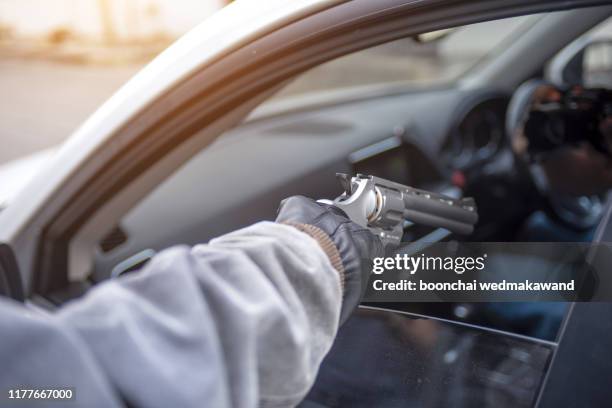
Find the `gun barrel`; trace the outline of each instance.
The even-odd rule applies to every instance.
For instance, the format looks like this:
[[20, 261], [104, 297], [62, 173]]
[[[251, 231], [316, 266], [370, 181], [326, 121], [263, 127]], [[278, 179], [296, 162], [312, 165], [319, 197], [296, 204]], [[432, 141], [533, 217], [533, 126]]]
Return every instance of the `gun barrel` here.
[[428, 212], [417, 211], [409, 209], [404, 210], [404, 217], [413, 222], [419, 224], [439, 228], [443, 228], [456, 233], [466, 235], [473, 232], [474, 226], [472, 223], [460, 221]]
[[431, 226], [435, 226], [445, 228], [457, 233], [468, 234], [472, 232], [473, 226], [478, 221], [478, 216], [472, 203], [438, 196], [434, 197], [418, 194], [412, 194], [406, 191], [403, 195], [404, 205], [404, 217], [415, 222]]

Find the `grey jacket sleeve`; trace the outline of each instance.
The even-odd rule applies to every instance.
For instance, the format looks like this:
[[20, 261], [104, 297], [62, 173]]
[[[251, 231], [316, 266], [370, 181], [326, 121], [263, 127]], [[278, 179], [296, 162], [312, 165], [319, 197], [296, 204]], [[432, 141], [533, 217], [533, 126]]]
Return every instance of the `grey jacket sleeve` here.
[[340, 278], [329, 259], [314, 239], [290, 226], [264, 222], [229, 234], [193, 248], [177, 247], [162, 252], [141, 272], [99, 285], [82, 298], [71, 303], [52, 315], [42, 315], [7, 301], [0, 302], [0, 359], [2, 366], [0, 389], [5, 390], [12, 387], [73, 387], [80, 406], [189, 407], [284, 407], [296, 405], [305, 395], [314, 381], [319, 365], [330, 347], [337, 330], [342, 297]]

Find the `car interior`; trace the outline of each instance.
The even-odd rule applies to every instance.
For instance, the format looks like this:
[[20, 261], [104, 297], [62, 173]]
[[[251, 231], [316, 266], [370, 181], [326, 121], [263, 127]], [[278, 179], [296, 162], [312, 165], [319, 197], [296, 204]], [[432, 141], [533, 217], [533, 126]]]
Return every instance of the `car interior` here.
[[[222, 234], [262, 220], [273, 220], [280, 200], [296, 194], [317, 198], [334, 198], [342, 192], [335, 173], [370, 174], [415, 187], [459, 197], [475, 197], [480, 219], [472, 236], [451, 235], [444, 239], [476, 242], [591, 241], [606, 211], [606, 197], [599, 195], [572, 197], [552, 193], [543, 186], [532, 166], [516, 151], [515, 135], [521, 113], [515, 89], [481, 86], [463, 86], [466, 78], [495, 61], [498, 55], [540, 23], [546, 13], [491, 21], [400, 39], [330, 61], [298, 76], [252, 112], [247, 119], [194, 156], [127, 213], [97, 247], [89, 279], [93, 285], [141, 268], [152, 255], [172, 245], [198, 245]], [[409, 303], [365, 304], [342, 329], [303, 407], [365, 406], [501, 406], [530, 407], [536, 402], [570, 306], [562, 303]], [[612, 20], [607, 19], [592, 28], [582, 39], [612, 31]], [[549, 79], [551, 59], [523, 81]], [[417, 226], [405, 230], [406, 243], [431, 231]], [[373, 378], [371, 372], [386, 373]]]

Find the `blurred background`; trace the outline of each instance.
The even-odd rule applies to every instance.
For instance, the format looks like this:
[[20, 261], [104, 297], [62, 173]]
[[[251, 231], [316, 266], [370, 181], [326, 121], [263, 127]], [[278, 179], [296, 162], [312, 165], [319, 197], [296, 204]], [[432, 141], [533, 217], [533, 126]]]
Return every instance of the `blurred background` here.
[[56, 145], [68, 136], [104, 101], [143, 66], [178, 37], [225, 5], [230, 0], [0, 0], [0, 87], [3, 93], [0, 104], [0, 164], [36, 151]]

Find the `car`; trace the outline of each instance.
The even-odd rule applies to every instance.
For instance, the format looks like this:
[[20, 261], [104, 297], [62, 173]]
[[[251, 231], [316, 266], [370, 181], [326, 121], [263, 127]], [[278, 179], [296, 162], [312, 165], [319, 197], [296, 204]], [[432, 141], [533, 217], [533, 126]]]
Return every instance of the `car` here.
[[[34, 307], [52, 309], [82, 294], [94, 285], [140, 267], [157, 251], [175, 244], [195, 244], [263, 219], [273, 219], [280, 199], [297, 194], [330, 199], [340, 194], [335, 172], [373, 174], [417, 187], [451, 194], [475, 196], [481, 220], [470, 240], [519, 241], [531, 216], [554, 207], [556, 198], [541, 194], [528, 169], [513, 153], [509, 105], [521, 83], [536, 78], [563, 81], [576, 55], [588, 45], [583, 34], [606, 25], [612, 10], [604, 1], [405, 1], [276, 0], [265, 2], [235, 1], [172, 45], [119, 90], [60, 147], [0, 169], [0, 180], [7, 180], [0, 213], [0, 268], [4, 273], [3, 292]], [[511, 407], [604, 406], [609, 404], [608, 382], [612, 368], [605, 351], [612, 342], [611, 304], [516, 305], [463, 303], [421, 304], [365, 304], [342, 329], [303, 407], [369, 406], [506, 406]], [[582, 212], [571, 212], [568, 219], [580, 214], [591, 229], [601, 224], [593, 241], [606, 240], [612, 230], [605, 204], [596, 196], [581, 197]], [[26, 170], [35, 173], [24, 186], [14, 180]]]

